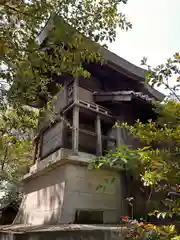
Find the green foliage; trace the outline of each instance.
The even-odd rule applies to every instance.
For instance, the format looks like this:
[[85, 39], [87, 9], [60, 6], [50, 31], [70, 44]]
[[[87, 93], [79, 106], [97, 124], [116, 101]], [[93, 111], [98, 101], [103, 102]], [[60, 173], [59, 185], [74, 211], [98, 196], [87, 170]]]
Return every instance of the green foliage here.
[[[95, 162], [95, 167], [103, 167], [105, 165], [112, 167], [120, 167], [120, 169], [130, 170], [139, 176], [145, 188], [150, 189], [150, 193], [146, 201], [148, 206], [150, 203], [152, 198], [159, 193], [158, 198], [156, 201], [160, 207], [153, 210], [149, 215], [155, 215], [158, 219], [163, 219], [167, 217], [180, 216], [180, 135], [180, 105], [179, 90], [180, 70], [179, 66], [180, 62], [180, 56], [177, 52], [172, 59], [168, 59], [166, 64], [157, 66], [156, 68], [152, 68], [146, 64], [147, 59], [143, 59], [142, 64], [148, 67], [147, 76], [147, 82], [153, 86], [162, 86], [168, 90], [169, 90], [167, 97], [163, 103], [154, 102], [154, 110], [157, 114], [156, 122], [150, 119], [145, 123], [143, 123], [138, 119], [133, 126], [126, 123], [123, 123], [119, 126], [116, 122], [115, 127], [126, 128], [132, 136], [139, 139], [144, 147], [134, 150], [132, 150], [127, 147], [118, 148], [115, 152], [110, 151], [103, 157], [99, 159], [99, 162]], [[153, 226], [154, 231], [146, 238], [144, 238], [145, 229], [144, 226], [139, 233], [139, 228], [133, 231], [129, 239], [172, 239], [170, 240], [180, 239], [175, 230], [174, 226]]]
[[32, 160], [32, 142], [33, 132], [36, 126], [37, 113], [28, 108], [22, 107], [17, 110], [8, 107], [0, 110], [0, 116], [0, 189], [0, 193], [2, 196], [1, 203], [9, 201], [19, 197], [19, 191], [20, 181], [23, 175], [27, 172]]
[[164, 64], [161, 64], [154, 68], [150, 67], [152, 66], [147, 65], [147, 58], [144, 58], [142, 61], [142, 65], [146, 67], [147, 67], [148, 70], [146, 74], [146, 80], [148, 84], [149, 82], [152, 86], [156, 86], [158, 87], [163, 86], [168, 92], [170, 97], [171, 97], [179, 101], [180, 101], [180, 98], [178, 93], [180, 89], [179, 90], [180, 84], [179, 85], [180, 77], [180, 55], [179, 53], [175, 53], [173, 57], [166, 60], [168, 61]]
[[[102, 58], [100, 52], [100, 44], [102, 45], [109, 41], [111, 42], [115, 40], [117, 27], [127, 30], [132, 27], [120, 10], [120, 4], [127, 4], [127, 0], [112, 0], [108, 1], [104, 0], [97, 1], [51, 0], [36, 1], [12, 0], [6, 1], [2, 0], [0, 3], [1, 13], [0, 22], [1, 20], [0, 52], [1, 56], [0, 63], [0, 143], [0, 183], [3, 189], [7, 188], [7, 196], [9, 193], [6, 182], [18, 186], [20, 178], [27, 170], [31, 161], [32, 135], [32, 129], [36, 128], [37, 115], [30, 109], [23, 106], [29, 104], [33, 106], [37, 104], [42, 107], [43, 103], [48, 101], [47, 108], [52, 116], [52, 107], [53, 95], [61, 87], [54, 82], [55, 78], [65, 74], [73, 75], [75, 77], [80, 75], [87, 79], [91, 74], [83, 67], [83, 62], [102, 62]], [[37, 41], [37, 36], [47, 24], [49, 27], [48, 38], [45, 44], [40, 47]]]
[[128, 221], [125, 221], [125, 226], [127, 226], [127, 232], [126, 232], [123, 227], [122, 235], [123, 235], [125, 240], [178, 240], [180, 236], [180, 235], [178, 235], [174, 225], [167, 225], [169, 226], [163, 225], [159, 226], [152, 224], [142, 222], [132, 223]]
[[120, 145], [115, 151], [111, 150], [112, 151], [107, 151], [105, 155], [97, 158], [97, 157], [90, 162], [89, 167], [90, 169], [95, 167], [96, 168], [100, 168], [105, 166], [110, 167], [114, 167], [119, 169], [122, 170], [126, 169], [127, 170], [131, 170], [135, 168], [135, 167], [138, 168], [138, 163], [137, 159], [139, 159], [140, 158], [142, 153], [150, 147], [145, 147], [141, 149], [134, 150], [129, 148], [125, 145]]
[[[33, 0], [25, 1], [21, 0], [11, 1], [1, 1], [0, 5], [1, 9], [1, 36], [0, 41], [1, 63], [1, 79], [5, 79], [11, 87], [8, 96], [12, 101], [17, 100], [24, 103], [34, 103], [43, 99], [51, 99], [51, 93], [49, 87], [54, 77], [60, 76], [64, 73], [73, 75], [74, 76], [81, 75], [85, 77], [89, 77], [89, 73], [83, 68], [83, 61], [94, 62], [102, 60], [99, 53], [100, 46], [99, 43], [103, 44], [109, 41], [114, 41], [116, 36], [116, 29], [118, 26], [122, 29], [126, 29], [131, 28], [131, 24], [126, 19], [124, 15], [119, 11], [121, 3], [126, 4], [128, 0], [112, 0], [108, 1], [104, 0], [97, 1], [91, 0], [81, 1], [67, 0], [31, 1]], [[45, 45], [40, 48], [36, 40], [38, 34], [48, 22], [49, 26], [49, 37]], [[99, 44], [92, 44], [91, 40], [96, 42]]]

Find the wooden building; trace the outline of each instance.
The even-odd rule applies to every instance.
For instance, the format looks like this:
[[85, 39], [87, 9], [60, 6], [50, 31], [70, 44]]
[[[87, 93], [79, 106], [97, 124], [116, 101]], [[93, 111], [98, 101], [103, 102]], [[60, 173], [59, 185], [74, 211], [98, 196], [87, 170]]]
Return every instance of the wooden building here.
[[[53, 110], [56, 115], [54, 123], [50, 123], [48, 116], [45, 116], [43, 120], [39, 123], [38, 136], [35, 141], [34, 158], [34, 164], [31, 168], [30, 173], [24, 177], [24, 191], [25, 195], [17, 218], [15, 222], [20, 223], [41, 224], [79, 222], [83, 223], [82, 217], [81, 221], [77, 216], [85, 216], [85, 222], [94, 223], [117, 223], [122, 215], [127, 214], [127, 210], [124, 203], [126, 189], [121, 174], [117, 169], [87, 170], [87, 165], [90, 159], [94, 156], [101, 156], [108, 149], [115, 149], [118, 145], [127, 144], [136, 147], [139, 143], [128, 136], [125, 130], [118, 128], [112, 128], [115, 122], [120, 122], [125, 121], [132, 124], [137, 118], [144, 122], [151, 118], [156, 118], [152, 108], [152, 100], [155, 99], [161, 101], [164, 96], [152, 88], [145, 83], [145, 74], [144, 70], [135, 66], [111, 52], [104, 49], [103, 56], [106, 60], [106, 64], [86, 64], [86, 68], [91, 74], [90, 79], [83, 79], [83, 77], [74, 78], [69, 76], [59, 78], [58, 82], [64, 86], [57, 94], [57, 98], [53, 103]], [[96, 192], [97, 185], [103, 183], [104, 179], [110, 179], [113, 177], [117, 178], [115, 182], [110, 188], [103, 192]], [[48, 29], [45, 28], [40, 35], [40, 45], [44, 42], [48, 35]]]

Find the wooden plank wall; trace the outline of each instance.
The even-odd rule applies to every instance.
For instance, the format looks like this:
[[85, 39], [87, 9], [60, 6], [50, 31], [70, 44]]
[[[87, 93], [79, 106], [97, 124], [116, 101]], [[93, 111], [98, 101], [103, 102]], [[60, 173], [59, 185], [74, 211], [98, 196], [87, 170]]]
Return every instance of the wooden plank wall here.
[[65, 107], [65, 103], [64, 99], [65, 101], [64, 96], [64, 89], [62, 89], [57, 93], [56, 98], [53, 104], [54, 111], [57, 113], [58, 113]]
[[42, 158], [43, 158], [49, 154], [54, 151], [59, 147], [62, 146], [63, 131], [63, 124], [62, 122], [58, 122], [52, 127], [44, 132], [43, 137], [42, 154]]
[[82, 100], [90, 102], [94, 102], [93, 99], [93, 91], [92, 90], [88, 90], [82, 87], [79, 87], [79, 99]]

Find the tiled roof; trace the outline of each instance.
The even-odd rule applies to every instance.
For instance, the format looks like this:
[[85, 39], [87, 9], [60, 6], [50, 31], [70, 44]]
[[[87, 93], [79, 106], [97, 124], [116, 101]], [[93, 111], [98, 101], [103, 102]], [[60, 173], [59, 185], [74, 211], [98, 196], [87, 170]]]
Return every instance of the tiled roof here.
[[94, 95], [96, 96], [100, 95], [98, 96], [115, 96], [120, 95], [125, 96], [129, 95], [134, 96], [140, 98], [149, 102], [152, 102], [153, 100], [153, 98], [149, 97], [150, 96], [144, 94], [141, 92], [137, 92], [130, 90], [128, 91], [120, 91], [104, 92], [95, 92]]

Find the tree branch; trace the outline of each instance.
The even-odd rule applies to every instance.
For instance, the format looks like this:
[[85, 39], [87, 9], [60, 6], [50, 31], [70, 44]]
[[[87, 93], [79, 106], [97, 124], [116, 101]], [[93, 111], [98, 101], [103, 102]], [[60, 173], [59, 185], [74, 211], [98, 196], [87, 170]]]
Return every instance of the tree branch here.
[[13, 11], [19, 13], [17, 14], [21, 14], [27, 16], [28, 14], [19, 10], [14, 7], [7, 5], [9, 4], [4, 4], [4, 8], [5, 7]]

